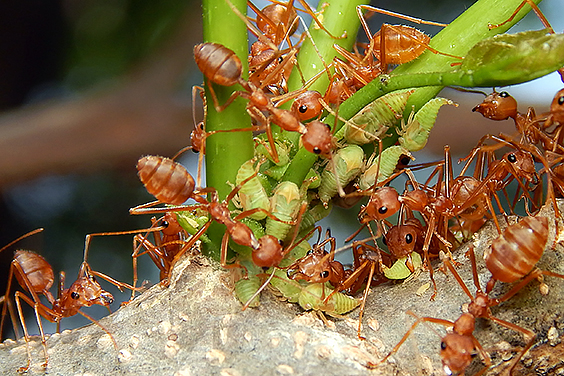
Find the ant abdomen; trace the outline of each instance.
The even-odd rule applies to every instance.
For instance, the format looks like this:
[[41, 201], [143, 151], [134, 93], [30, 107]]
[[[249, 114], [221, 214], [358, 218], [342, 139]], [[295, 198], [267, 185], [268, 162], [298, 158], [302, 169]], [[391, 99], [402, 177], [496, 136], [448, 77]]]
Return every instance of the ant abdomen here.
[[200, 70], [210, 81], [223, 86], [231, 86], [239, 82], [242, 72], [242, 65], [240, 60], [234, 52], [228, 48], [220, 44], [214, 43], [203, 43], [194, 46], [194, 54], [195, 60]]
[[490, 271], [494, 279], [504, 282], [514, 282], [528, 274], [539, 260], [548, 241], [548, 217], [533, 217], [529, 216], [516, 223], [506, 228], [503, 232], [501, 236], [493, 241], [492, 246], [485, 251], [484, 256], [487, 267]]
[[152, 194], [158, 200], [164, 203], [174, 205], [179, 205], [183, 203], [192, 196], [195, 186], [194, 178], [190, 175], [184, 166], [166, 157], [154, 156], [146, 156], [139, 159], [137, 164], [138, 174], [141, 181], [145, 186], [148, 192]]

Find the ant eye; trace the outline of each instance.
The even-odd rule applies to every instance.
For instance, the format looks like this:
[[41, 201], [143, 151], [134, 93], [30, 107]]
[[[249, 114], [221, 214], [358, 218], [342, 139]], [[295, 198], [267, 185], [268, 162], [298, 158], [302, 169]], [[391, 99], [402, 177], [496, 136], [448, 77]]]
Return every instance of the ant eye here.
[[204, 126], [203, 122], [199, 124], [200, 131], [201, 129], [203, 131], [204, 130]]
[[387, 241], [385, 236], [382, 238], [383, 244], [387, 246]]
[[71, 298], [76, 300], [79, 299], [80, 295], [76, 292], [72, 292], [71, 294]]
[[413, 240], [413, 238], [412, 234], [408, 234], [405, 236], [405, 240], [407, 244], [410, 244]]
[[327, 271], [322, 271], [324, 272], [320, 273], [321, 277], [324, 278], [328, 278], [329, 276], [329, 272]]
[[315, 147], [313, 150], [314, 154], [319, 154], [321, 153], [321, 149], [319, 147]]
[[504, 91], [500, 93], [500, 97], [501, 97], [505, 98], [511, 96], [506, 92]]
[[278, 242], [280, 246], [283, 246], [283, 241], [280, 239], [278, 239]]
[[558, 102], [559, 105], [563, 105], [564, 103], [564, 96], [560, 96], [562, 97], [559, 97]]
[[165, 221], [163, 221], [162, 224], [165, 228], [168, 228], [169, 224], [169, 222]]
[[442, 341], [441, 342], [441, 350], [446, 350], [447, 347], [446, 342]]
[[299, 112], [303, 114], [304, 113], [306, 113], [308, 109], [306, 105], [301, 105], [298, 110], [299, 110]]
[[313, 254], [313, 249], [309, 249], [311, 250], [307, 251], [306, 255], [310, 255]]
[[410, 163], [411, 159], [407, 156], [402, 156], [400, 160], [400, 162], [401, 164], [406, 166]]
[[386, 214], [388, 210], [389, 209], [385, 206], [381, 206], [378, 210], [378, 213], [384, 215], [382, 214]]
[[517, 156], [516, 158], [515, 154], [511, 153], [512, 154], [509, 154], [507, 158], [510, 163], [515, 163], [517, 160]]
[[324, 124], [330, 131], [331, 129], [330, 125], [326, 124]]

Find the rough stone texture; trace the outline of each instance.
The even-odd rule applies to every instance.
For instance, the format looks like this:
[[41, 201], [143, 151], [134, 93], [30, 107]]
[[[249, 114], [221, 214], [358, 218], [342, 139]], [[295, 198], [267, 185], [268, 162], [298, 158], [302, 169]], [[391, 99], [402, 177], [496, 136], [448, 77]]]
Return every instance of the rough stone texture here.
[[[430, 301], [430, 289], [418, 295], [417, 291], [429, 281], [427, 272], [408, 282], [373, 287], [368, 297], [363, 324], [364, 342], [357, 338], [358, 309], [343, 318], [330, 318], [329, 327], [314, 313], [305, 313], [296, 305], [282, 302], [269, 293], [263, 293], [260, 308], [241, 311], [241, 304], [233, 297], [231, 276], [201, 257], [191, 257], [178, 263], [169, 287], [154, 286], [128, 305], [99, 322], [115, 336], [118, 346], [115, 350], [110, 337], [95, 325], [51, 336], [47, 341], [49, 355], [48, 374], [53, 375], [233, 375], [418, 375], [441, 375], [442, 371], [439, 356], [440, 337], [446, 332], [439, 324], [420, 325], [388, 363], [378, 366], [379, 360], [398, 342], [415, 319], [404, 312], [410, 310], [417, 315], [453, 320], [460, 316], [461, 306], [469, 301], [453, 277], [437, 271], [435, 275], [439, 290], [436, 300]], [[537, 332], [537, 344], [516, 368], [515, 374], [559, 375], [564, 373], [563, 346], [560, 335], [564, 330], [561, 298], [564, 293], [564, 281], [548, 277], [544, 279], [550, 288], [548, 296], [541, 296], [536, 280], [517, 294], [515, 298], [492, 309], [495, 316]], [[524, 344], [522, 335], [485, 320], [478, 320], [475, 335], [491, 356], [495, 367], [488, 374], [501, 374], [516, 351]], [[24, 340], [6, 342], [0, 345], [1, 374], [14, 375], [18, 367], [25, 365], [27, 357]], [[490, 276], [480, 259], [484, 249], [496, 235], [495, 228], [489, 224], [472, 239], [478, 258], [480, 280], [483, 286]], [[547, 249], [538, 267], [564, 274], [563, 249], [558, 246]], [[474, 293], [469, 261], [464, 257], [468, 243], [455, 252], [455, 259], [462, 264], [457, 269]], [[32, 340], [32, 365], [29, 374], [43, 374], [43, 357], [41, 343], [37, 337]], [[466, 374], [474, 374], [484, 368], [477, 356]], [[501, 294], [509, 288], [499, 282], [493, 294]]]

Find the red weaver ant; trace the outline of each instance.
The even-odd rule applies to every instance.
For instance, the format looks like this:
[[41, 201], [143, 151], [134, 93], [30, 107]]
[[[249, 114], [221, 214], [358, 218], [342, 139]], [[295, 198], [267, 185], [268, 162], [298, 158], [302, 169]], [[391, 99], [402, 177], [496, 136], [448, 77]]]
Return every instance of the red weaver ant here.
[[[449, 259], [445, 259], [445, 264], [451, 272], [465, 293], [472, 300], [468, 305], [468, 312], [464, 313], [454, 322], [448, 320], [430, 317], [418, 317], [410, 311], [406, 312], [418, 318], [394, 348], [380, 362], [387, 360], [390, 356], [398, 351], [400, 347], [419, 324], [423, 322], [429, 322], [438, 324], [448, 327], [452, 327], [453, 331], [442, 338], [440, 355], [445, 373], [449, 375], [462, 374], [471, 363], [474, 350], [479, 352], [487, 367], [491, 367], [491, 360], [473, 334], [476, 318], [486, 318], [504, 327], [524, 334], [528, 339], [527, 344], [513, 362], [511, 369], [513, 369], [519, 360], [532, 345], [535, 337], [534, 332], [493, 316], [490, 308], [508, 300], [515, 294], [515, 288], [499, 298], [494, 299], [489, 297], [488, 292], [483, 292], [480, 286], [473, 247], [468, 252], [472, 267], [472, 273], [476, 292], [473, 296]], [[477, 374], [482, 375], [489, 368], [485, 368]]]
[[[109, 310], [109, 305], [114, 301], [113, 296], [102, 288], [95, 277], [100, 277], [113, 284], [121, 290], [125, 288], [135, 290], [133, 286], [120, 282], [102, 273], [92, 270], [86, 260], [91, 239], [94, 236], [126, 234], [140, 231], [125, 231], [117, 233], [100, 233], [87, 235], [85, 240], [84, 259], [81, 265], [77, 278], [69, 288], [64, 289], [65, 275], [64, 271], [59, 273], [59, 287], [56, 300], [49, 291], [54, 281], [54, 275], [52, 267], [43, 257], [31, 251], [20, 250], [16, 251], [10, 267], [4, 305], [2, 311], [2, 318], [0, 322], [0, 333], [3, 326], [7, 308], [12, 304], [9, 298], [13, 279], [17, 280], [19, 284], [30, 296], [20, 291], [15, 291], [14, 298], [18, 314], [24, 333], [28, 358], [27, 366], [19, 368], [19, 372], [25, 372], [29, 369], [31, 362], [30, 338], [24, 318], [22, 308], [22, 301], [33, 307], [40, 332], [45, 362], [41, 365], [47, 368], [48, 358], [46, 340], [40, 316], [57, 324], [57, 332], [60, 332], [60, 322], [62, 318], [80, 314], [93, 322], [109, 335], [117, 351], [117, 344], [111, 333], [95, 319], [81, 310], [82, 307], [88, 307], [96, 304], [106, 306]], [[39, 229], [28, 233], [17, 239], [1, 249], [1, 251], [23, 238], [44, 230]], [[43, 295], [53, 307], [51, 308], [40, 302], [39, 295]], [[16, 328], [15, 318], [12, 312], [10, 312], [14, 327]]]

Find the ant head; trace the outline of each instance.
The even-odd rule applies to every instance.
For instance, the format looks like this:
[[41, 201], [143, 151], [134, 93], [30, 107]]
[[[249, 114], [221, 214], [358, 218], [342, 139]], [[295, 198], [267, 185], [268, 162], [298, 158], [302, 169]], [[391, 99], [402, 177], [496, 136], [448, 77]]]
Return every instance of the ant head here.
[[114, 300], [113, 296], [108, 292], [102, 289], [100, 285], [90, 271], [90, 267], [84, 262], [81, 267], [78, 278], [69, 288], [67, 292], [68, 296], [72, 299], [74, 306], [90, 306], [97, 304], [105, 306], [109, 306]]
[[457, 375], [463, 373], [464, 371], [472, 361], [472, 354], [474, 349], [474, 345], [471, 336], [466, 336], [455, 333], [449, 333], [441, 340], [441, 351], [440, 353], [444, 370], [447, 375]]
[[536, 172], [533, 156], [529, 152], [521, 150], [515, 150], [507, 153], [503, 155], [502, 159], [514, 167], [517, 177], [523, 177], [529, 181], [534, 183], [538, 182], [538, 176]]
[[199, 122], [194, 128], [191, 133], [190, 136], [191, 143], [192, 147], [192, 151], [196, 153], [200, 152], [201, 149], [203, 144], [206, 137], [206, 133], [204, 127], [204, 122]]
[[326, 158], [331, 158], [334, 147], [333, 135], [330, 126], [320, 121], [314, 120], [306, 125], [306, 129], [302, 136], [302, 142], [305, 149], [315, 154], [320, 155]]
[[402, 225], [392, 226], [385, 235], [386, 243], [390, 252], [397, 258], [402, 258], [412, 253], [415, 249], [416, 244], [421, 243], [422, 234], [421, 229], [413, 225], [406, 224]]
[[322, 113], [323, 109], [322, 105], [319, 101], [322, 97], [320, 93], [316, 91], [307, 91], [297, 96], [292, 106], [292, 110], [298, 117], [300, 121], [308, 120], [318, 116]]
[[387, 218], [396, 213], [400, 209], [401, 205], [397, 191], [391, 187], [383, 187], [374, 191], [370, 198], [365, 210], [366, 214], [368, 220], [379, 220]]
[[327, 256], [330, 254], [320, 247], [313, 247], [305, 256], [298, 260], [288, 269], [287, 274], [289, 278], [294, 280], [303, 279], [311, 283], [322, 283], [330, 280], [331, 274], [331, 259]]
[[175, 235], [179, 233], [183, 230], [181, 226], [179, 224], [177, 220], [176, 215], [172, 212], [166, 212], [162, 223], [165, 227], [162, 231], [164, 235], [170, 236], [171, 235]]
[[517, 114], [517, 103], [515, 99], [506, 92], [494, 92], [487, 96], [482, 103], [473, 108], [472, 111], [481, 113], [485, 117], [494, 120], [504, 120], [510, 117], [515, 118]]
[[279, 265], [279, 264], [282, 259], [283, 253], [282, 242], [275, 237], [271, 235], [265, 235], [258, 240], [259, 245], [257, 249], [253, 250], [252, 259], [254, 264], [260, 267], [271, 267]]
[[551, 104], [550, 109], [551, 114], [553, 122], [562, 124], [564, 121], [564, 89], [561, 89], [555, 96]]

